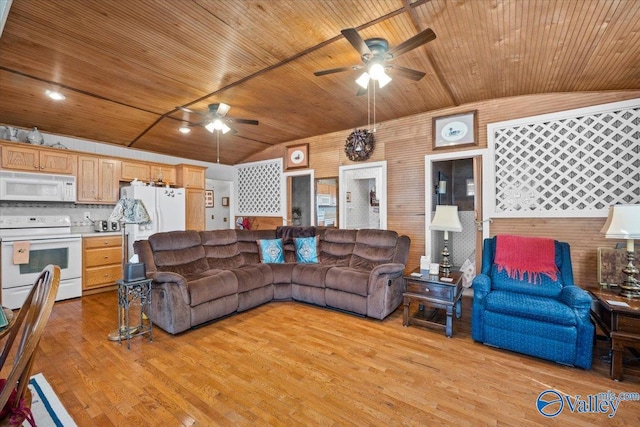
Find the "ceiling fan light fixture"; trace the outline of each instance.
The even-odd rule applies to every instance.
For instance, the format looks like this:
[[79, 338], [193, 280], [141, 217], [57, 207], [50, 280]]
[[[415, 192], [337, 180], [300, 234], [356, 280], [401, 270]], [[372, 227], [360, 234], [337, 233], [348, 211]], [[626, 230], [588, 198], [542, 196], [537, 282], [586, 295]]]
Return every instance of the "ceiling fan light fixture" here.
[[381, 88], [387, 85], [392, 79], [392, 78], [385, 73], [384, 72], [379, 76], [377, 80], [380, 88]]
[[375, 80], [379, 80], [381, 77], [386, 75], [384, 69], [384, 67], [379, 63], [375, 63], [370, 66], [369, 71], [371, 78]]
[[50, 90], [46, 90], [45, 93], [48, 97], [54, 100], [58, 101], [66, 99], [66, 98], [62, 93], [55, 91]]
[[205, 125], [205, 128], [211, 133], [212, 133], [216, 130], [220, 130], [224, 134], [225, 134], [231, 130], [223, 121], [219, 119], [216, 119], [211, 122]]
[[369, 79], [370, 81], [371, 77], [368, 72], [364, 72], [357, 80], [356, 78], [356, 83], [364, 89], [367, 89], [368, 87]]

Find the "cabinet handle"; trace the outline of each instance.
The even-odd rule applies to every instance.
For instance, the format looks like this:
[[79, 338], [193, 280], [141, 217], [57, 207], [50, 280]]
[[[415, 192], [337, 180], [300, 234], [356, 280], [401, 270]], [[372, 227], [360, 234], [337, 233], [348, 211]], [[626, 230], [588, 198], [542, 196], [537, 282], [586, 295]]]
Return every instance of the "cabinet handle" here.
[[424, 289], [425, 292], [429, 292], [431, 290], [427, 288]]
[[104, 256], [104, 259], [108, 259], [110, 257], [108, 256]]

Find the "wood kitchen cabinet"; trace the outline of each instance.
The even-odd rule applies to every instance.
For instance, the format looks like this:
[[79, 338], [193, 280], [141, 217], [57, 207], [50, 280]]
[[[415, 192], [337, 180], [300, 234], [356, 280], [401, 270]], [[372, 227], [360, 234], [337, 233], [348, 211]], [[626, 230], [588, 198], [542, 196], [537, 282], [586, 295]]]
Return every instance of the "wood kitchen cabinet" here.
[[188, 188], [205, 189], [205, 176], [206, 168], [192, 165], [181, 164], [176, 166], [177, 180], [177, 186], [180, 187]]
[[206, 168], [191, 165], [181, 164], [176, 166], [177, 180], [177, 187], [185, 187], [186, 201], [186, 228], [189, 230], [205, 230], [205, 174]]
[[77, 203], [115, 204], [119, 199], [119, 194], [120, 160], [105, 158], [94, 156], [78, 156], [77, 191]]
[[120, 180], [123, 181], [130, 182], [136, 178], [144, 183], [148, 183], [152, 177], [150, 165], [147, 163], [131, 161], [124, 161], [123, 159], [121, 166], [121, 171]]
[[7, 144], [1, 146], [1, 164], [3, 169], [9, 169], [30, 172], [41, 172], [59, 174], [73, 174], [75, 170], [77, 156], [59, 149], [51, 149], [32, 147], [21, 145]]
[[121, 236], [112, 236], [107, 236], [87, 237], [83, 238], [83, 295], [110, 290], [116, 288], [116, 281], [122, 278], [122, 247]]
[[163, 184], [176, 185], [176, 168], [172, 166], [155, 164], [151, 164], [150, 167], [150, 179], [157, 183], [159, 185]]
[[185, 190], [186, 200], [186, 230], [205, 230], [205, 189], [200, 189], [188, 188]]

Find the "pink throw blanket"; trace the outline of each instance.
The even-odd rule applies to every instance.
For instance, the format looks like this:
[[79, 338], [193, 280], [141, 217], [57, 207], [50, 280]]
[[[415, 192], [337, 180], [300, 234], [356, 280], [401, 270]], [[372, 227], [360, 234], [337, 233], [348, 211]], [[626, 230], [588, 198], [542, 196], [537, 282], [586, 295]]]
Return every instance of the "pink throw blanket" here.
[[541, 279], [540, 275], [543, 274], [555, 281], [557, 277], [558, 270], [555, 264], [555, 243], [553, 239], [545, 238], [513, 236], [514, 235], [498, 235], [496, 241], [496, 253], [494, 262], [497, 266], [499, 271], [505, 270], [510, 278], [524, 280], [524, 274], [527, 274], [529, 283], [536, 283]]

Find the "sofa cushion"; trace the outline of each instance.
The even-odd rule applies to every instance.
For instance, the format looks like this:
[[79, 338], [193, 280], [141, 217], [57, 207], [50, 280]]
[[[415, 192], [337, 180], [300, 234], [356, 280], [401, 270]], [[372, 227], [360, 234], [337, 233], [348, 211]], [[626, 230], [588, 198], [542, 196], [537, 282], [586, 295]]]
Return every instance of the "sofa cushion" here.
[[516, 292], [500, 291], [493, 291], [488, 294], [485, 299], [485, 306], [487, 311], [523, 318], [541, 321], [556, 324], [568, 326], [575, 326], [577, 322], [576, 316], [573, 310], [568, 306], [556, 299]]
[[378, 265], [392, 262], [395, 254], [398, 237], [397, 233], [393, 231], [368, 229], [362, 229], [357, 232], [355, 244], [349, 266], [353, 268], [370, 271]]
[[275, 238], [275, 230], [235, 230], [237, 238], [239, 250], [243, 257], [244, 261], [244, 265], [248, 265], [260, 263], [260, 258], [258, 248], [256, 241], [260, 239], [271, 239]]
[[333, 266], [321, 265], [323, 264], [308, 263], [310, 264], [296, 264], [293, 270], [291, 279], [292, 283], [300, 285], [323, 288], [325, 287], [325, 280], [327, 271]]
[[327, 229], [325, 232], [320, 244], [320, 254], [319, 259], [322, 264], [340, 266], [348, 266], [349, 264], [355, 243], [357, 230], [331, 229]]
[[236, 276], [238, 283], [238, 292], [244, 292], [273, 284], [274, 280], [272, 270], [268, 264], [255, 264], [241, 267], [242, 268], [233, 269], [229, 270]]
[[364, 296], [368, 296], [368, 285], [370, 272], [352, 268], [350, 267], [332, 267], [327, 272], [325, 280], [325, 287], [328, 288]]
[[280, 264], [269, 264], [273, 275], [273, 284], [280, 284], [285, 283], [290, 284], [292, 280], [292, 272], [296, 265], [296, 263], [284, 263]]
[[244, 263], [244, 258], [240, 252], [235, 230], [212, 230], [210, 231], [201, 231], [200, 236], [209, 268], [225, 269], [241, 267]]
[[562, 277], [559, 273], [556, 280], [551, 279], [548, 275], [541, 274], [536, 283], [531, 283], [525, 278], [524, 280], [510, 277], [506, 271], [498, 271], [498, 266], [494, 264], [491, 268], [492, 289], [506, 291], [522, 293], [551, 298], [557, 298], [560, 294], [563, 287]]
[[158, 271], [167, 271], [176, 273], [185, 276], [201, 272], [209, 269], [208, 265], [198, 232], [190, 230], [189, 231], [165, 232], [157, 233], [149, 237], [148, 241], [153, 253], [155, 263]]
[[262, 239], [257, 241], [260, 258], [262, 263], [285, 263], [284, 252], [284, 248], [283, 244], [282, 239]]
[[318, 252], [317, 248], [318, 244], [318, 240], [315, 236], [313, 237], [295, 238], [294, 242], [296, 257], [296, 262], [301, 263], [318, 263]]
[[238, 282], [236, 276], [231, 272], [227, 270], [207, 270], [201, 273], [189, 275], [185, 277], [187, 281], [191, 298], [190, 305], [194, 306], [223, 297], [236, 294], [238, 291]]

